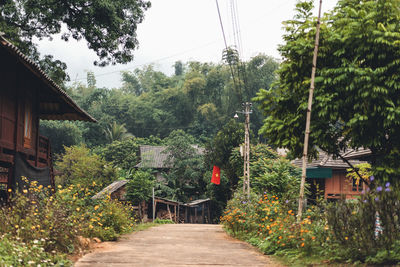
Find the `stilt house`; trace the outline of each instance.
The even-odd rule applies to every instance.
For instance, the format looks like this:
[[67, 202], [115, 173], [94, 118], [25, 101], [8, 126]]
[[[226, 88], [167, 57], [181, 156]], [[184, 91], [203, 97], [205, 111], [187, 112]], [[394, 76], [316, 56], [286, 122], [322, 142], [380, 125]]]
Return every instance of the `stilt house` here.
[[0, 35], [0, 184], [3, 198], [8, 189], [16, 187], [22, 176], [36, 180], [43, 185], [54, 185], [54, 180], [52, 172], [52, 159], [49, 139], [39, 134], [39, 120], [74, 120], [96, 122], [93, 118], [83, 110], [53, 81], [33, 62], [19, 51], [16, 47]]

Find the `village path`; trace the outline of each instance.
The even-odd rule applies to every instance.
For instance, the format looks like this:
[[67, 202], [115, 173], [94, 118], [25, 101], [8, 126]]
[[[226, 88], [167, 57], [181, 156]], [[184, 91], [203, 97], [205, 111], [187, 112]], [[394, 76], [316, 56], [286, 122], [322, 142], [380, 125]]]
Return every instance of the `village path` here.
[[220, 225], [194, 224], [168, 224], [150, 228], [147, 230], [127, 235], [122, 238], [111, 246], [105, 249], [99, 249], [81, 258], [75, 265], [76, 267], [101, 266], [125, 266], [141, 266], [157, 267], [188, 266], [193, 267], [200, 266], [204, 267], [211, 266], [235, 266], [257, 267], [261, 266], [274, 267], [283, 266], [274, 262], [268, 257], [262, 254], [246, 243], [237, 240], [230, 237], [225, 233]]

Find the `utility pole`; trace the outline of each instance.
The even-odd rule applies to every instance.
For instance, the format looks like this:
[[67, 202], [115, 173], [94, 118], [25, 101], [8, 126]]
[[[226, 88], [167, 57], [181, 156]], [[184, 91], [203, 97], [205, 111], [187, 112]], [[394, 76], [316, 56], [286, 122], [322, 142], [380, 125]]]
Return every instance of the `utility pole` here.
[[152, 191], [152, 209], [153, 213], [152, 211], [153, 223], [155, 219], [155, 211], [156, 213], [155, 208], [155, 191], [153, 186]]
[[[253, 103], [247, 102], [243, 103], [242, 102], [243, 111], [237, 111], [237, 113], [239, 113], [245, 114], [245, 137], [243, 150], [244, 166], [243, 177], [244, 175], [243, 182], [243, 191], [244, 195], [247, 192], [248, 199], [250, 199], [250, 138], [249, 133], [250, 115], [252, 112], [251, 108], [252, 104]], [[235, 118], [239, 118], [238, 117], [236, 113]]]
[[310, 130], [311, 113], [313, 96], [314, 89], [315, 83], [315, 77], [317, 62], [318, 50], [319, 44], [320, 26], [321, 10], [322, 4], [322, 0], [320, 0], [318, 17], [317, 24], [315, 42], [313, 58], [312, 66], [311, 81], [309, 92], [308, 105], [307, 110], [306, 125], [304, 143], [302, 163], [302, 173], [300, 189], [298, 208], [297, 221], [300, 222], [302, 217], [303, 206], [304, 200], [304, 189], [306, 177], [306, 170], [308, 150], [308, 146]]

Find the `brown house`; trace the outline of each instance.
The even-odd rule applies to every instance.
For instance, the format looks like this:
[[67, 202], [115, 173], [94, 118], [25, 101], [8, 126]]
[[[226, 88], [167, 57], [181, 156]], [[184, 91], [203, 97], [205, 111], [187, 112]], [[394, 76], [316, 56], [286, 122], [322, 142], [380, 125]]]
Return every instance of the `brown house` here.
[[[325, 199], [330, 200], [346, 198], [345, 199], [353, 198], [361, 194], [362, 190], [366, 189], [366, 184], [361, 182], [357, 184], [357, 182], [346, 177], [347, 171], [350, 167], [346, 162], [341, 159], [335, 159], [330, 155], [320, 150], [318, 158], [307, 163], [306, 176], [306, 180], [310, 187], [311, 194], [309, 198], [311, 202], [315, 201], [317, 195], [323, 195]], [[353, 166], [361, 163], [365, 163], [366, 161], [357, 160], [355, 155], [357, 155], [364, 152], [352, 150], [342, 154]], [[295, 166], [302, 167], [302, 161], [300, 158], [292, 162]]]
[[84, 111], [56, 84], [33, 62], [24, 55], [12, 44], [0, 35], [0, 143], [0, 189], [5, 191], [16, 186], [22, 175], [37, 180], [44, 185], [55, 185], [52, 173], [52, 162], [50, 144], [47, 138], [39, 135], [39, 120], [75, 120], [95, 122], [95, 119]]

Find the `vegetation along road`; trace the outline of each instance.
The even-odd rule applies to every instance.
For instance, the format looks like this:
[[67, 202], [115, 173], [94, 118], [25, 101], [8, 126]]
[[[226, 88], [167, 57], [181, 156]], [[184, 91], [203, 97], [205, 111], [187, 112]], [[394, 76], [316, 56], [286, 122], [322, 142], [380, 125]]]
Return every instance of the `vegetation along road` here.
[[139, 232], [126, 236], [107, 249], [102, 249], [86, 255], [75, 264], [76, 267], [97, 266], [280, 266], [264, 255], [260, 253], [247, 244], [229, 237], [223, 230], [221, 225], [177, 224], [169, 224], [151, 228], [145, 231]]

